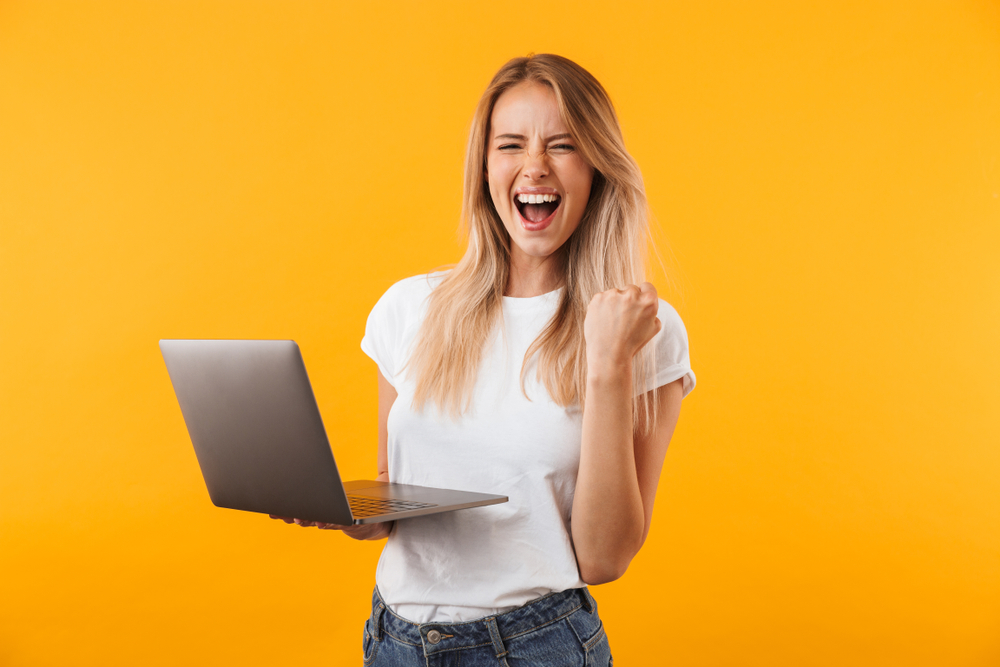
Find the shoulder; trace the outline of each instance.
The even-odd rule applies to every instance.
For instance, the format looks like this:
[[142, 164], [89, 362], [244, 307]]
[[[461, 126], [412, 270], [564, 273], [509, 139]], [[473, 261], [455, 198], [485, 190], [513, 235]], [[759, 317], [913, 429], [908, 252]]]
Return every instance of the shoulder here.
[[406, 352], [419, 327], [425, 312], [427, 298], [442, 279], [446, 272], [436, 272], [403, 279], [390, 286], [374, 305], [368, 317], [361, 345], [363, 351], [376, 361], [383, 376], [396, 387], [396, 375], [404, 364]]
[[448, 273], [443, 271], [414, 276], [400, 280], [389, 287], [373, 306], [368, 319], [368, 327], [387, 328], [395, 329], [408, 327], [421, 318], [426, 309], [427, 298]]
[[385, 313], [394, 313], [402, 315], [420, 312], [425, 305], [427, 298], [442, 281], [447, 272], [441, 271], [404, 278], [390, 286], [377, 301], [372, 310], [372, 314]]
[[687, 331], [682, 319], [674, 307], [664, 300], [659, 299], [658, 317], [662, 326], [652, 341], [653, 365], [653, 375], [647, 383], [647, 391], [684, 377], [683, 395], [687, 395], [694, 387], [696, 382], [694, 373], [691, 369]]
[[383, 301], [405, 305], [420, 304], [442, 281], [449, 271], [440, 271], [405, 278], [395, 283], [387, 289], [379, 301]]
[[661, 331], [657, 335], [663, 337], [678, 337], [683, 339], [686, 346], [687, 334], [685, 326], [679, 314], [673, 306], [663, 299], [659, 299], [658, 315], [657, 316], [662, 325]]

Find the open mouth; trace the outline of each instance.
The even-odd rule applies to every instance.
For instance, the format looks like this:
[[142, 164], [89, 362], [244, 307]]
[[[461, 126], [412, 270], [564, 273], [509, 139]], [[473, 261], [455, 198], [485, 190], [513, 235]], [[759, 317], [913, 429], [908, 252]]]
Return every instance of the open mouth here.
[[560, 205], [561, 197], [556, 194], [517, 194], [515, 198], [515, 205], [523, 220], [533, 226], [548, 222]]

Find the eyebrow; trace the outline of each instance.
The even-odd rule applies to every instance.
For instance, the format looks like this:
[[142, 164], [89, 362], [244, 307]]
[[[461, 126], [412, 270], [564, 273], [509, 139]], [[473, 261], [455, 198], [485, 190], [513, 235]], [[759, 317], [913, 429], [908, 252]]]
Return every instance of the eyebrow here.
[[[508, 134], [495, 135], [494, 140], [514, 139], [515, 140], [526, 140], [527, 136], [516, 134]], [[572, 138], [572, 135], [568, 133], [564, 133], [556, 135], [547, 138], [545, 143], [561, 139]]]

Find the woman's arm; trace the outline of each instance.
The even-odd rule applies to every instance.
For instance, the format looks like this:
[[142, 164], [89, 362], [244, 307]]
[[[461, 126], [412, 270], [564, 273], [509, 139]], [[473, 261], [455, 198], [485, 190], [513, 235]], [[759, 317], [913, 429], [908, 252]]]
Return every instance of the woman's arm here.
[[387, 443], [388, 439], [387, 426], [388, 415], [398, 395], [395, 389], [377, 369], [378, 381], [378, 451], [377, 455], [378, 481], [389, 481], [387, 450]]
[[596, 295], [590, 305], [585, 325], [588, 370], [587, 395], [584, 413], [581, 457], [572, 513], [572, 535], [581, 577], [588, 584], [605, 583], [620, 578], [644, 542], [650, 527], [654, 500], [663, 460], [679, 414], [682, 391], [682, 379], [656, 390], [658, 417], [655, 429], [648, 434], [632, 422], [632, 356], [659, 331], [658, 302], [654, 287], [646, 282], [641, 288], [633, 286], [625, 290], [612, 290]]

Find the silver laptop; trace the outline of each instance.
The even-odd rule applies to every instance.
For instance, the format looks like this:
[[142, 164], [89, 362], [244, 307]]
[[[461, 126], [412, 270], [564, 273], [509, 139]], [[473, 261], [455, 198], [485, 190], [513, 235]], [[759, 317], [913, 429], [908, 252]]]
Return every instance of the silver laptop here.
[[506, 502], [506, 496], [369, 481], [341, 481], [298, 346], [294, 341], [262, 340], [160, 340], [160, 347], [212, 501], [216, 506], [343, 525], [374, 523]]

